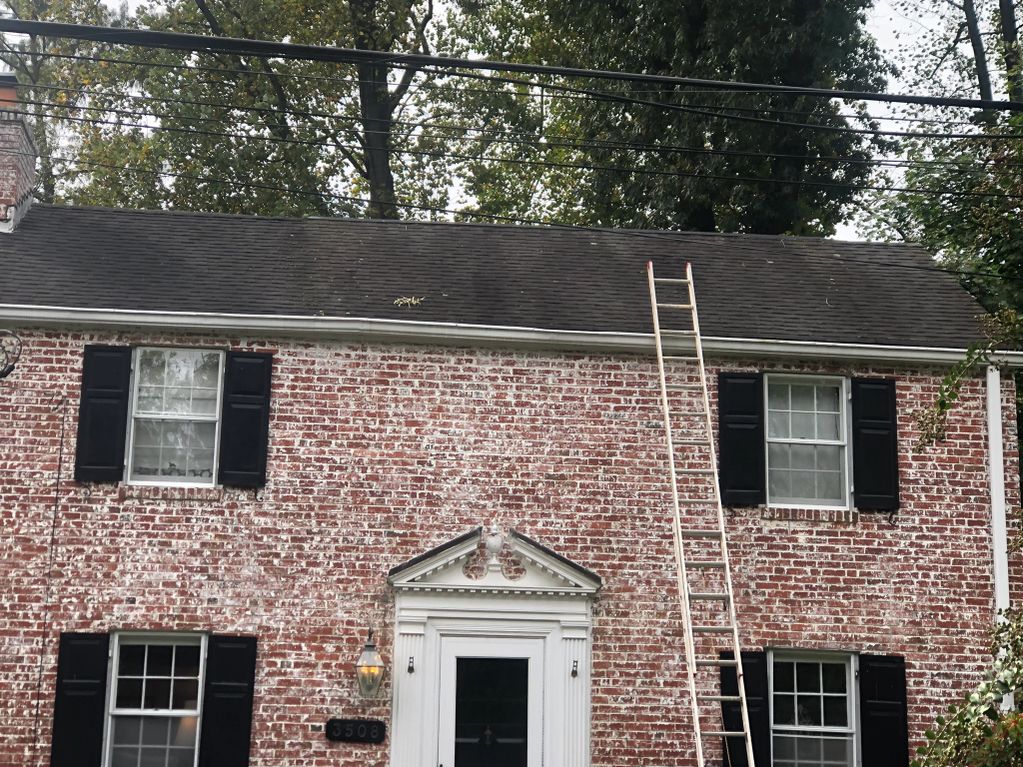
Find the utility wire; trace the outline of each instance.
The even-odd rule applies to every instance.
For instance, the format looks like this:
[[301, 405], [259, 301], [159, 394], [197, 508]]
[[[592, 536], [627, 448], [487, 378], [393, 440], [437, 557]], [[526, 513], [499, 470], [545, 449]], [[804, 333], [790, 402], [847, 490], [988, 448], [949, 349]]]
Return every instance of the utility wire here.
[[416, 70], [426, 67], [438, 67], [450, 70], [458, 77], [463, 69], [513, 72], [566, 78], [651, 83], [746, 92], [782, 93], [850, 100], [1006, 111], [1023, 111], [1023, 104], [1003, 101], [876, 93], [841, 89], [831, 89], [726, 81], [696, 78], [485, 60], [321, 46], [150, 30], [140, 30], [16, 19], [0, 19], [0, 31], [57, 38], [83, 39], [115, 44], [190, 51], [353, 64], [371, 63]]
[[[1023, 199], [1023, 194], [975, 191], [937, 190], [915, 187], [890, 186], [884, 187], [861, 184], [805, 179], [783, 179], [766, 177], [716, 174], [596, 165], [581, 163], [569, 163], [502, 157], [488, 157], [456, 154], [452, 152], [388, 148], [390, 154], [454, 159], [475, 162], [490, 162], [537, 167], [587, 170], [721, 181], [754, 185], [766, 184], [887, 193], [905, 193], [974, 198]], [[162, 126], [66, 115], [46, 115], [51, 119], [98, 125], [223, 138], [234, 138], [284, 144], [312, 146], [342, 150], [359, 151], [361, 146], [333, 142], [329, 143], [308, 139], [285, 138], [255, 134], [235, 133], [169, 126]], [[8, 113], [35, 116], [31, 112], [7, 109]]]
[[[850, 157], [721, 149], [673, 145], [641, 144], [632, 142], [592, 141], [576, 137], [571, 140], [541, 137], [534, 133], [516, 131], [508, 133], [531, 136], [531, 140], [495, 137], [478, 140], [516, 146], [526, 146], [538, 151], [548, 148], [565, 148], [578, 150], [603, 148], [664, 154], [690, 154], [716, 156], [790, 160], [811, 164], [827, 163], [887, 167], [952, 167], [968, 169], [963, 162], [952, 160], [920, 160]], [[212, 123], [219, 125], [231, 125], [223, 118], [198, 116], [26, 99], [19, 99], [20, 103], [51, 109], [74, 111], [89, 111], [129, 116], [133, 118]], [[228, 104], [167, 99], [168, 103], [177, 103], [259, 113], [342, 120], [349, 119], [341, 115], [319, 112], [308, 112], [292, 109], [280, 110], [258, 107], [235, 107]], [[194, 129], [196, 133], [229, 137], [244, 137], [262, 141], [361, 150], [361, 145], [266, 136], [261, 134], [247, 134]], [[635, 167], [561, 164], [557, 167], [576, 167], [584, 169], [642, 173], [658, 175], [675, 175], [671, 172], [650, 170]], [[185, 129], [164, 125], [136, 124], [89, 118], [98, 124], [181, 132]], [[452, 153], [434, 153], [454, 159], [472, 159], [530, 164], [526, 161], [512, 158], [466, 156]], [[362, 129], [347, 126], [334, 129], [357, 138], [366, 134], [391, 135], [391, 131]], [[17, 112], [56, 119], [84, 122], [86, 118], [31, 112]], [[449, 141], [457, 136], [425, 132], [416, 134], [419, 138]], [[402, 121], [391, 121], [415, 128], [424, 126], [424, 122]], [[157, 97], [126, 96], [131, 99], [165, 101]], [[1023, 163], [1002, 163], [999, 167], [1023, 167]], [[467, 126], [457, 126], [459, 130], [489, 132]], [[400, 153], [418, 154], [422, 150], [391, 150]]]
[[[1, 53], [19, 56], [64, 59], [103, 64], [122, 64], [134, 66], [186, 70], [260, 77], [276, 77], [336, 83], [361, 84], [362, 80], [357, 77], [323, 76], [286, 71], [247, 70], [225, 67], [211, 67], [193, 64], [162, 62], [21, 50], [9, 48]], [[541, 82], [537, 88], [515, 92], [499, 88], [460, 88], [460, 92], [507, 95], [523, 98], [538, 99], [593, 100], [593, 96], [544, 93], [549, 87]], [[838, 113], [829, 116], [859, 120], [966, 126], [976, 126], [975, 122], [967, 120], [947, 120], [939, 118], [882, 116], [865, 113]], [[810, 116], [820, 115], [821, 111], [762, 107], [746, 107], [737, 105], [687, 104], [687, 106], [709, 109], [726, 108], [735, 111]], [[676, 91], [676, 95], [683, 96], [713, 93], [756, 96], [761, 94], [701, 89], [693, 91]], [[409, 87], [419, 89], [441, 87], [432, 82], [412, 83]], [[22, 87], [43, 88], [57, 88], [61, 86], [27, 83], [22, 83]], [[588, 89], [591, 93], [607, 95], [622, 95], [618, 92]], [[507, 78], [502, 83], [529, 84], [519, 79]], [[639, 89], [629, 93], [664, 93], [663, 89], [647, 91]], [[222, 80], [206, 79], [201, 82], [218, 85], [224, 85]], [[88, 93], [87, 89], [64, 88], [70, 92]], [[454, 75], [446, 72], [430, 72], [446, 78]]]

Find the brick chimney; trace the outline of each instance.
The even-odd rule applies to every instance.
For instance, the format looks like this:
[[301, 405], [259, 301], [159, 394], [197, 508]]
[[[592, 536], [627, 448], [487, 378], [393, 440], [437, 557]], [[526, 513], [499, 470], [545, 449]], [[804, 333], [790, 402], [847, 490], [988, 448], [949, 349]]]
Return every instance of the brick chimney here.
[[18, 106], [16, 77], [10, 73], [2, 73], [0, 77], [0, 233], [12, 231], [29, 208], [36, 177], [35, 168], [37, 153], [30, 129], [23, 115], [14, 111]]

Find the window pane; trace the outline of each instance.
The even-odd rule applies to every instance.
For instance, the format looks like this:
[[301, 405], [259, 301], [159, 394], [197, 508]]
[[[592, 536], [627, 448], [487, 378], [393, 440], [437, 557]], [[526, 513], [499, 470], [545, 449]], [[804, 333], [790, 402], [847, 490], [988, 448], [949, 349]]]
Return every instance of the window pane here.
[[832, 501], [838, 504], [842, 504], [841, 474], [836, 472], [821, 472], [816, 475], [818, 482], [817, 489], [817, 498], [823, 501]]
[[813, 663], [801, 662], [796, 664], [797, 691], [802, 692], [816, 692], [820, 691], [820, 663]]
[[141, 719], [138, 717], [114, 717], [113, 722], [113, 735], [112, 740], [115, 745], [137, 745], [140, 741], [140, 729]]
[[795, 743], [796, 737], [788, 736], [776, 735], [773, 741], [773, 750], [775, 759], [792, 760], [795, 758]]
[[821, 385], [817, 387], [817, 408], [818, 412], [825, 412], [838, 413], [840, 410], [839, 404], [840, 400], [840, 387], [837, 385]]
[[193, 710], [197, 708], [198, 700], [198, 681], [194, 679], [176, 679], [173, 684], [173, 689], [172, 708], [177, 709], [186, 709]]
[[773, 718], [775, 724], [788, 725], [795, 725], [795, 705], [794, 696], [786, 694], [781, 695], [775, 695], [773, 700], [774, 704], [774, 711]]
[[220, 353], [194, 350], [141, 350], [139, 357], [139, 383], [136, 413], [151, 415], [165, 413], [187, 415], [216, 415], [216, 410], [220, 365]]
[[157, 679], [147, 679], [144, 698], [144, 708], [151, 709], [166, 709], [170, 707], [170, 695], [171, 683], [169, 679]]
[[847, 702], [845, 696], [824, 696], [823, 701], [824, 720], [823, 723], [826, 726], [844, 727], [848, 725], [847, 717]]
[[815, 385], [794, 384], [790, 386], [791, 396], [791, 408], [795, 411], [800, 411], [813, 412], [815, 409]]
[[118, 708], [128, 708], [130, 709], [141, 708], [142, 698], [142, 688], [143, 684], [141, 679], [117, 679], [117, 690], [115, 706]]
[[793, 471], [791, 474], [791, 491], [790, 498], [797, 499], [807, 499], [816, 500], [817, 496], [816, 491], [816, 484], [815, 473], [811, 471]]
[[139, 763], [139, 767], [165, 767], [166, 752], [166, 748], [140, 748], [141, 757]]
[[833, 663], [822, 663], [823, 691], [829, 693], [846, 693], [846, 668], [845, 664]]
[[139, 368], [140, 384], [149, 385], [162, 386], [164, 382], [166, 373], [166, 362], [163, 350], [141, 350], [139, 354]]
[[769, 405], [769, 409], [774, 410], [789, 410], [789, 386], [786, 384], [770, 383], [768, 389]]
[[839, 471], [842, 465], [842, 448], [837, 446], [817, 446], [813, 449], [816, 451], [816, 462], [817, 468], [826, 470]]
[[786, 412], [769, 412], [769, 427], [768, 436], [772, 438], [789, 438], [791, 435], [789, 421], [789, 414]]
[[821, 709], [821, 699], [819, 695], [799, 695], [797, 698], [797, 725], [818, 726], [822, 724]]
[[170, 750], [168, 757], [167, 767], [194, 767], [194, 748], [184, 749], [175, 748]]
[[797, 739], [796, 748], [797, 759], [801, 762], [805, 761], [814, 764], [819, 764], [821, 756], [821, 744], [820, 739], [812, 737], [801, 737]]
[[149, 645], [148, 650], [147, 665], [146, 672], [147, 676], [171, 676], [171, 665], [173, 650], [173, 646], [169, 645]]
[[838, 440], [840, 435], [838, 414], [820, 414], [816, 416], [817, 434], [817, 439], [828, 440]]
[[790, 471], [771, 469], [769, 473], [769, 489], [772, 500], [782, 499], [791, 497], [791, 482]]
[[847, 738], [824, 738], [822, 741], [822, 762], [827, 765], [845, 766], [851, 764], [851, 739]]
[[170, 741], [171, 746], [193, 748], [196, 742], [197, 726], [197, 717], [189, 717], [175, 718], [171, 720]]
[[175, 670], [174, 672], [176, 677], [198, 677], [199, 673], [199, 665], [200, 647], [197, 645], [192, 646], [180, 645], [175, 648]]
[[142, 733], [141, 744], [147, 746], [163, 746], [167, 744], [168, 740], [168, 720], [164, 718], [157, 718], [147, 717], [142, 719]]
[[121, 644], [119, 651], [119, 663], [118, 674], [121, 676], [142, 676], [144, 669], [145, 645], [131, 645]]
[[779, 691], [794, 691], [794, 666], [793, 662], [775, 661], [773, 670], [774, 672], [773, 676], [774, 690]]
[[788, 468], [790, 465], [790, 458], [791, 446], [784, 444], [770, 444], [768, 448], [768, 455], [769, 465], [773, 468]]
[[816, 452], [819, 448], [812, 445], [791, 445], [791, 468], [798, 469], [811, 470], [815, 468], [817, 463]]
[[816, 416], [812, 413], [793, 412], [791, 416], [791, 435], [793, 438], [808, 439], [812, 439], [816, 438]]
[[113, 747], [111, 754], [111, 767], [137, 767], [138, 751], [138, 747]]

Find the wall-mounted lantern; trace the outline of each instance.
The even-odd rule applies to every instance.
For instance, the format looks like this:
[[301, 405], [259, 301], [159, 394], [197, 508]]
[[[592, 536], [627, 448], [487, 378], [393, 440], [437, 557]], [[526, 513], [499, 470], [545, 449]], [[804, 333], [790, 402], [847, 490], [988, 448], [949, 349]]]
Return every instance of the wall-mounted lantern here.
[[355, 665], [360, 691], [363, 697], [375, 697], [380, 687], [384, 672], [384, 662], [372, 640], [373, 633], [370, 629], [366, 643]]

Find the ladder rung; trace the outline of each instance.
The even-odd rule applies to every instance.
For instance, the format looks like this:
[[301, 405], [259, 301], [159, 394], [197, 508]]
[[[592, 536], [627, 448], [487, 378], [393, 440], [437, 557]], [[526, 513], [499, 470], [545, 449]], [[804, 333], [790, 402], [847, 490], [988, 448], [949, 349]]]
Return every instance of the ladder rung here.
[[716, 600], [727, 601], [729, 598], [728, 594], [724, 593], [704, 592], [691, 592], [689, 596], [691, 600]]
[[725, 568], [725, 562], [716, 560], [709, 561], [705, 560], [686, 562], [686, 568]]
[[683, 537], [704, 538], [720, 537], [722, 533], [720, 529], [682, 529], [681, 533]]
[[677, 469], [675, 473], [682, 474], [688, 474], [707, 475], [716, 474], [716, 469]]
[[731, 626], [705, 626], [695, 625], [691, 627], [694, 632], [703, 633], [729, 633], [733, 630]]
[[[669, 390], [684, 390], [703, 389], [702, 384], [666, 384], [666, 388]], [[703, 412], [702, 410], [699, 412]]]
[[688, 337], [691, 337], [695, 335], [695, 331], [686, 329], [679, 329], [663, 328], [659, 331], [661, 335], [669, 334], [672, 335], [680, 335]]
[[698, 361], [698, 357], [692, 356], [670, 355], [662, 355], [662, 360], [683, 361]]
[[669, 284], [687, 284], [689, 283], [688, 279], [680, 278], [654, 278], [654, 283]]
[[[657, 303], [657, 307], [663, 309], [691, 310], [693, 308], [691, 304], [665, 303]], [[684, 331], [695, 335], [695, 331]]]
[[710, 731], [702, 733], [702, 735], [710, 737], [720, 736], [721, 737], [745, 737], [746, 733], [740, 730], [741, 731]]
[[741, 697], [737, 695], [720, 695], [714, 694], [712, 695], [698, 695], [697, 697], [701, 700], [719, 702], [741, 702]]
[[734, 659], [716, 659], [712, 660], [696, 660], [694, 664], [698, 667], [735, 667], [738, 665], [738, 661]]

